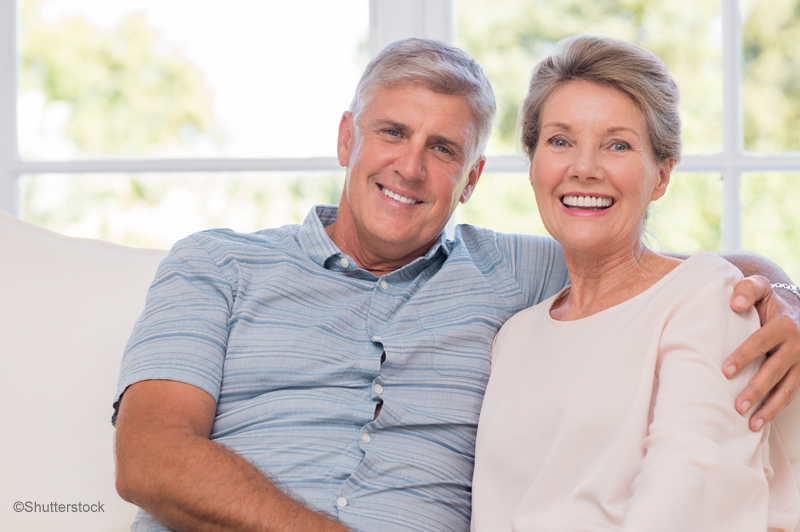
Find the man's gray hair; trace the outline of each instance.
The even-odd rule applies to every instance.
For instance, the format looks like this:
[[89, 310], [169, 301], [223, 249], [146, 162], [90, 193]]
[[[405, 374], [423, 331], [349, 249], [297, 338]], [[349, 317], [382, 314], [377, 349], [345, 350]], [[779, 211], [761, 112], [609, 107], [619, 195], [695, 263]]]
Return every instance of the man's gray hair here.
[[379, 87], [390, 89], [403, 84], [419, 85], [437, 93], [464, 97], [473, 114], [477, 127], [477, 134], [470, 147], [475, 159], [483, 154], [491, 132], [496, 109], [494, 94], [490, 83], [483, 70], [476, 61], [460, 49], [430, 39], [411, 38], [392, 42], [371, 59], [358, 83], [355, 94], [349, 109], [356, 121], [370, 102], [375, 90]]

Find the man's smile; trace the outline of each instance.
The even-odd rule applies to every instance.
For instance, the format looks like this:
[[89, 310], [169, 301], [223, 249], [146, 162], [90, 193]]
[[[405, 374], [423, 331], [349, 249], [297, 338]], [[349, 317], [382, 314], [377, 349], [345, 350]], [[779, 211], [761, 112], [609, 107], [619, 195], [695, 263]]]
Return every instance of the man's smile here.
[[400, 195], [393, 192], [387, 188], [379, 184], [378, 185], [383, 194], [392, 199], [405, 204], [414, 205], [418, 204], [423, 202], [408, 198]]

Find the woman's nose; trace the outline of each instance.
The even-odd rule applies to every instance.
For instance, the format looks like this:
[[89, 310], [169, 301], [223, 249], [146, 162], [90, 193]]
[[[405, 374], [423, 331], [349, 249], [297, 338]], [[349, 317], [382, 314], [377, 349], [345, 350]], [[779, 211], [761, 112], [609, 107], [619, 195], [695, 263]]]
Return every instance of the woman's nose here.
[[602, 170], [599, 159], [599, 154], [594, 148], [588, 147], [579, 147], [575, 152], [575, 156], [572, 163], [571, 172], [571, 176], [581, 179], [597, 179], [602, 178]]

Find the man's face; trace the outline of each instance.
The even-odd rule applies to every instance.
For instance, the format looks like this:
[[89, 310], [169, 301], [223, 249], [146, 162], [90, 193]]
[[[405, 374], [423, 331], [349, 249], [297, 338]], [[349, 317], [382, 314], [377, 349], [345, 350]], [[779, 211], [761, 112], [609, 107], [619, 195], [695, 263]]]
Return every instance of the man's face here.
[[349, 112], [345, 113], [340, 124], [338, 148], [339, 163], [347, 166], [346, 182], [337, 222], [348, 236], [350, 252], [358, 248], [382, 260], [395, 261], [422, 255], [440, 235], [458, 203], [467, 201], [482, 171], [484, 159], [476, 160], [473, 147], [477, 128], [470, 109], [463, 97], [436, 93], [425, 88], [407, 85], [390, 89], [378, 88], [356, 123]]

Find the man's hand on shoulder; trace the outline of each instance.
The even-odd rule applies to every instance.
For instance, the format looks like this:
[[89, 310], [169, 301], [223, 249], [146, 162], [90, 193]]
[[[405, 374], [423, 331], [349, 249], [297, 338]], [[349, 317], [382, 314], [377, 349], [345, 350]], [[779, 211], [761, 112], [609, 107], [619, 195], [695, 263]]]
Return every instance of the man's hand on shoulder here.
[[800, 385], [800, 301], [787, 291], [787, 297], [773, 291], [768, 280], [759, 274], [742, 279], [736, 286], [731, 301], [731, 307], [734, 311], [741, 312], [755, 305], [759, 315], [762, 327], [754, 333], [726, 359], [722, 369], [729, 379], [754, 360], [766, 354], [767, 358], [756, 375], [736, 399], [736, 410], [743, 414], [762, 399], [768, 397], [757, 411], [750, 418], [750, 430], [759, 430], [764, 424], [769, 422], [792, 401]]

